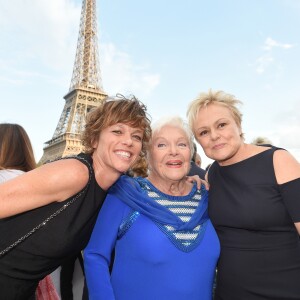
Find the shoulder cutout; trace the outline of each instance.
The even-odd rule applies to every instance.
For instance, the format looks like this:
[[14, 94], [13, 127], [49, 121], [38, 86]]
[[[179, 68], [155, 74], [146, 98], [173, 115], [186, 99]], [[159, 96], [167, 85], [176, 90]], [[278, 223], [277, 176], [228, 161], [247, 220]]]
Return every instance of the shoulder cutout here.
[[300, 177], [300, 165], [299, 163], [288, 151], [279, 149], [280, 150], [278, 150], [274, 152], [273, 161], [276, 179], [278, 184], [282, 184]]

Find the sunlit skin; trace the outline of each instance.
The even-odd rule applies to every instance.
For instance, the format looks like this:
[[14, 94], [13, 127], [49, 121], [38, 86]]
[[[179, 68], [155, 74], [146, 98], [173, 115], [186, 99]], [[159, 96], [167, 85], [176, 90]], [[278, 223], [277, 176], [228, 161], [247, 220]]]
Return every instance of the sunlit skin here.
[[[76, 159], [70, 159], [66, 160], [59, 160], [52, 163], [46, 164], [36, 169], [19, 176], [0, 185], [0, 218], [4, 218], [49, 204], [50, 203], [64, 201], [84, 188], [87, 184], [89, 175], [87, 171], [87, 167]], [[125, 173], [138, 157], [142, 147], [143, 131], [138, 128], [134, 128], [125, 124], [119, 123], [102, 130], [97, 141], [94, 142], [93, 165], [96, 180], [98, 184], [103, 190], [107, 190], [119, 177], [121, 174]]]
[[240, 126], [236, 123], [230, 110], [222, 105], [214, 104], [209, 104], [208, 106], [199, 110], [194, 123], [194, 127], [195, 137], [202, 147], [207, 157], [212, 159], [218, 161], [220, 165], [228, 165], [239, 161], [243, 159], [243, 153], [246, 146], [243, 142], [241, 135], [242, 132]]
[[[138, 128], [134, 128], [128, 125], [121, 123], [117, 123], [102, 130], [98, 140], [94, 144], [93, 162], [96, 176], [98, 175], [97, 170], [101, 170], [101, 174], [98, 176], [105, 176], [105, 174], [109, 174], [110, 180], [114, 175], [117, 179], [121, 174], [126, 172], [138, 157], [142, 149], [143, 131]], [[100, 145], [106, 145], [104, 147]]]
[[[241, 137], [241, 127], [236, 123], [230, 110], [222, 105], [214, 104], [209, 104], [207, 107], [200, 109], [196, 117], [193, 127], [195, 137], [202, 147], [205, 153], [208, 157], [217, 161], [222, 166], [230, 165], [241, 161], [266, 150], [269, 147], [262, 147], [244, 143]], [[274, 169], [277, 183], [282, 184], [300, 177], [300, 164], [289, 152], [282, 150], [277, 150], [274, 154]], [[300, 235], [300, 221], [294, 224], [295, 225]]]
[[186, 176], [188, 173], [190, 168], [191, 152], [189, 141], [184, 131], [180, 128], [167, 125], [162, 128], [158, 132], [154, 133], [151, 146], [149, 158], [150, 172], [148, 179], [158, 188], [165, 193], [180, 194], [188, 193], [191, 188], [191, 183], [186, 181]]
[[[61, 202], [82, 190], [86, 185], [88, 181], [89, 175], [87, 171], [87, 167], [76, 159], [69, 159], [65, 160], [59, 160], [45, 165], [19, 176], [0, 185], [0, 219], [8, 217], [55, 202]], [[120, 123], [108, 127], [102, 130], [98, 139], [94, 142], [93, 165], [96, 180], [98, 184], [103, 190], [107, 190], [120, 176], [128, 170], [137, 158], [142, 148], [143, 131], [138, 128], [134, 128], [125, 124]], [[201, 184], [199, 179], [191, 178], [190, 180], [196, 180], [199, 189]]]

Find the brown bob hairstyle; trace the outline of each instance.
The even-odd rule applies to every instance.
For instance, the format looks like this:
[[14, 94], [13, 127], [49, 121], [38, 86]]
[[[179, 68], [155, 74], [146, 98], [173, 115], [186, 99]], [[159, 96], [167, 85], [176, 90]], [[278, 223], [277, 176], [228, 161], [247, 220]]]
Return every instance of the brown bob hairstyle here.
[[130, 127], [140, 128], [144, 132], [143, 136], [141, 156], [145, 155], [151, 135], [151, 120], [147, 112], [146, 106], [134, 96], [127, 98], [122, 95], [118, 94], [114, 97], [109, 97], [105, 98], [102, 104], [88, 113], [86, 123], [85, 129], [83, 133], [82, 140], [84, 147], [84, 152], [90, 154], [94, 152], [93, 144], [98, 138], [102, 130], [114, 124], [123, 123], [132, 126]]

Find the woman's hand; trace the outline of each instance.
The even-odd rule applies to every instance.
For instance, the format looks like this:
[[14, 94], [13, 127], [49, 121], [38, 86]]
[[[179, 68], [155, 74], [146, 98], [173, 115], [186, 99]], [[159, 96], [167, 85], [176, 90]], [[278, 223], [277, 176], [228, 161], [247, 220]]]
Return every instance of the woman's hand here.
[[201, 179], [198, 175], [194, 175], [192, 176], [188, 176], [186, 177], [188, 182], [192, 182], [190, 183], [196, 182], [197, 184], [197, 188], [200, 189], [202, 184], [204, 184], [206, 190], [209, 190], [209, 183], [205, 180]]

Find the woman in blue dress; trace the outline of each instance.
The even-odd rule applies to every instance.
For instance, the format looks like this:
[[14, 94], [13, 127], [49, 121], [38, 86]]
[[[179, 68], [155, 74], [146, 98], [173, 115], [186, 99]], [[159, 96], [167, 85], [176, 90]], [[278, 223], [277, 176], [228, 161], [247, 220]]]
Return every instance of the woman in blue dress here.
[[[199, 191], [195, 185], [185, 179], [189, 171], [191, 157], [193, 149], [193, 136], [186, 124], [179, 117], [172, 117], [157, 122], [153, 129], [152, 137], [148, 152], [149, 173], [147, 178], [132, 178], [124, 176], [111, 188], [97, 220], [95, 227], [88, 245], [84, 252], [85, 269], [90, 299], [121, 300], [151, 300], [155, 299], [190, 300], [211, 300], [214, 275], [216, 263], [219, 255], [219, 241], [207, 213], [208, 194], [203, 186]], [[115, 249], [115, 256], [111, 274], [109, 268], [111, 261], [111, 255]]]

